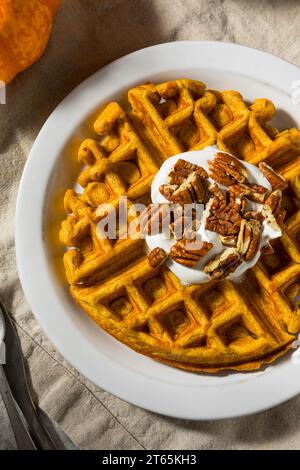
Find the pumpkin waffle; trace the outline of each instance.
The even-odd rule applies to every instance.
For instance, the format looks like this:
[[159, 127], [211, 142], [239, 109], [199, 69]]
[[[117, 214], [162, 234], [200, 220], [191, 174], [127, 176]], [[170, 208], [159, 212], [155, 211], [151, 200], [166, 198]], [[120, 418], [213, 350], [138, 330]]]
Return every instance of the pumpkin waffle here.
[[[216, 372], [225, 369], [249, 371], [271, 362], [291, 348], [300, 328], [300, 312], [296, 299], [300, 290], [300, 132], [294, 128], [280, 132], [269, 124], [275, 113], [273, 102], [266, 99], [257, 99], [249, 106], [238, 92], [207, 90], [203, 83], [192, 80], [176, 80], [156, 85], [148, 83], [132, 88], [127, 95], [132, 110], [126, 113], [117, 103], [110, 103], [101, 113], [95, 124], [95, 131], [100, 139], [86, 139], [80, 148], [78, 159], [85, 166], [78, 181], [83, 188], [82, 195], [68, 189], [65, 198], [65, 207], [68, 214], [60, 233], [60, 239], [68, 248], [64, 256], [64, 264], [72, 296], [79, 305], [107, 332], [136, 351], [173, 366], [194, 371]], [[152, 180], [165, 158], [184, 151], [201, 149], [212, 144], [252, 164], [264, 161], [285, 177], [289, 187], [283, 191], [283, 205], [286, 211], [285, 229], [282, 237], [271, 242], [275, 253], [262, 255], [259, 262], [247, 272], [242, 282], [238, 284], [227, 280], [188, 286], [184, 286], [166, 266], [152, 268], [147, 261], [145, 241], [138, 237], [125, 239], [121, 236], [123, 229], [119, 227], [115, 240], [102, 239], [97, 230], [97, 225], [102, 216], [98, 206], [108, 203], [119, 210], [119, 196], [128, 196], [127, 209], [130, 221], [138, 217], [131, 204], [139, 202], [150, 203], [150, 189]]]

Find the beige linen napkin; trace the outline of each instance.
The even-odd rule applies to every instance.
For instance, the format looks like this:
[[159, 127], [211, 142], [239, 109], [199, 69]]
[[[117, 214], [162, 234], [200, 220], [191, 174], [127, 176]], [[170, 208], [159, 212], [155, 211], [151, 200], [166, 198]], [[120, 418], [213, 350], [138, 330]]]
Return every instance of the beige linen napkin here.
[[[18, 77], [7, 89], [7, 105], [0, 105], [0, 280], [0, 297], [14, 314], [25, 355], [27, 359], [36, 396], [42, 409], [56, 422], [78, 448], [85, 449], [237, 449], [300, 448], [300, 397], [269, 411], [254, 416], [215, 422], [199, 422], [183, 421], [160, 416], [127, 404], [93, 385], [71, 367], [60, 355], [45, 336], [31, 313], [21, 290], [16, 269], [14, 245], [14, 214], [17, 190], [24, 164], [33, 143], [43, 123], [58, 103], [80, 82], [107, 63], [136, 49], [170, 40], [215, 40], [235, 42], [266, 50], [279, 55], [300, 66], [299, 32], [300, 28], [300, 6], [298, 1], [235, 0], [63, 0], [48, 49], [40, 61]], [[3, 406], [0, 402], [0, 449], [14, 447]]]

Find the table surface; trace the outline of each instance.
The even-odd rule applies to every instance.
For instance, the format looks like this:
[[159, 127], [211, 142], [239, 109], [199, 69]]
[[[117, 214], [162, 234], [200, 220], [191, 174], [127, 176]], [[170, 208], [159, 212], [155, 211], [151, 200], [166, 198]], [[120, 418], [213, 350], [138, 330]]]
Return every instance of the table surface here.
[[[0, 178], [0, 297], [14, 315], [35, 394], [41, 408], [60, 429], [67, 448], [87, 449], [300, 449], [300, 396], [271, 410], [248, 417], [211, 422], [190, 422], [159, 416], [125, 403], [95, 386], [83, 377], [64, 360], [45, 336], [32, 315], [22, 293], [17, 275], [14, 250], [14, 213], [17, 190], [23, 167], [33, 142], [47, 117], [61, 100], [79, 83], [107, 63], [132, 51], [159, 43], [177, 40], [215, 40], [239, 43], [279, 55], [300, 66], [300, 53], [298, 35], [300, 24], [300, 6], [296, 0], [277, 1], [255, 0], [169, 0], [64, 0], [57, 16], [52, 37], [46, 52], [40, 61], [15, 79], [7, 89], [7, 104], [0, 106], [0, 147], [1, 155]], [[13, 449], [15, 444], [3, 405], [0, 401], [0, 449]]]

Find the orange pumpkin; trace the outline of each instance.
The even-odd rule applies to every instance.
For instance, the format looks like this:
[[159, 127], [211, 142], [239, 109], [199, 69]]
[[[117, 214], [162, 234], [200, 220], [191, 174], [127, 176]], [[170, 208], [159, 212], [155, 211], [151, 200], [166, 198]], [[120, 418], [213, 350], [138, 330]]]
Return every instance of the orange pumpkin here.
[[51, 33], [54, 16], [60, 4], [60, 0], [0, 0], [0, 79], [7, 84], [20, 72], [27, 68], [40, 58], [46, 47]]

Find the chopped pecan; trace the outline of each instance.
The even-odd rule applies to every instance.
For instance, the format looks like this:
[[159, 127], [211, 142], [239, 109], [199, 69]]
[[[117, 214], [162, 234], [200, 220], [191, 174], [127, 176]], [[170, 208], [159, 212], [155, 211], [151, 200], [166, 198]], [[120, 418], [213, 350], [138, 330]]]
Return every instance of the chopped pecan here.
[[269, 206], [264, 206], [263, 211], [262, 211], [266, 221], [275, 231], [281, 231], [281, 228], [277, 219], [277, 217], [272, 214], [272, 212]]
[[172, 194], [178, 189], [178, 185], [176, 184], [164, 184], [159, 187], [159, 189], [160, 193], [169, 201], [171, 201]]
[[235, 271], [242, 262], [241, 256], [235, 248], [227, 248], [207, 263], [204, 269], [204, 272], [209, 275], [212, 280], [220, 281], [220, 280], [224, 279], [229, 275]]
[[237, 212], [239, 212], [242, 216], [244, 212], [245, 212], [248, 205], [248, 202], [245, 197], [241, 196], [242, 197], [235, 197], [235, 196], [230, 190], [230, 186], [226, 193], [227, 206], [228, 205], [229, 206]]
[[206, 179], [199, 176], [197, 172], [191, 172], [187, 178], [172, 194], [170, 198], [171, 201], [181, 204], [190, 204], [195, 202], [201, 204], [207, 201], [208, 188]]
[[231, 155], [224, 153], [218, 152], [213, 160], [209, 162], [209, 176], [217, 182], [226, 186], [229, 186], [236, 183], [246, 183], [248, 174], [246, 169], [242, 163], [237, 159]]
[[210, 186], [209, 191], [211, 198], [209, 201], [211, 211], [212, 210], [217, 210], [221, 211], [225, 209], [227, 206], [228, 202], [224, 193], [221, 189], [217, 184], [213, 184], [215, 185]]
[[277, 189], [277, 190], [272, 191], [267, 198], [265, 202], [265, 206], [268, 206], [273, 214], [277, 214], [281, 207], [282, 195], [281, 191]]
[[271, 192], [267, 198], [265, 202], [264, 206], [262, 210], [262, 213], [266, 220], [272, 227], [275, 230], [281, 230], [286, 212], [281, 206], [282, 196], [282, 192], [278, 189]]
[[229, 207], [235, 211], [240, 213], [244, 213], [248, 204], [246, 199], [243, 197], [238, 197], [236, 198], [234, 193], [230, 189], [231, 187], [224, 193], [218, 185], [216, 184], [210, 186], [209, 191], [210, 195], [212, 198], [211, 205], [211, 209], [221, 211], [228, 210]]
[[261, 223], [257, 220], [253, 219], [251, 220], [243, 220], [241, 224], [237, 244], [237, 249], [241, 256], [244, 257], [245, 261], [250, 261], [254, 258], [258, 251], [260, 245], [261, 235], [260, 230], [261, 232]]
[[157, 268], [161, 266], [165, 263], [168, 258], [169, 255], [165, 252], [165, 250], [159, 247], [155, 247], [148, 255], [148, 261], [151, 267], [153, 268]]
[[267, 188], [257, 184], [247, 183], [237, 183], [239, 184], [234, 184], [230, 186], [230, 190], [236, 198], [241, 197], [245, 197], [250, 200], [258, 203], [263, 204], [268, 192]]
[[248, 206], [248, 202], [246, 198], [244, 197], [238, 197], [240, 198], [236, 198], [236, 202], [239, 203], [240, 207], [240, 209], [239, 209], [241, 214], [243, 214], [245, 213]]
[[193, 208], [191, 214], [186, 214], [182, 211], [177, 213], [174, 218], [174, 221], [170, 223], [170, 229], [171, 233], [176, 240], [183, 238], [185, 233], [188, 231], [194, 232], [198, 230], [200, 225], [200, 220], [196, 217], [196, 212]]
[[237, 236], [235, 235], [230, 235], [224, 236], [220, 235], [220, 239], [222, 244], [226, 246], [230, 246], [231, 247], [236, 246], [237, 242]]
[[196, 265], [208, 252], [213, 246], [213, 244], [201, 240], [197, 237], [190, 239], [186, 239], [186, 238], [179, 240], [172, 246], [170, 254], [172, 259], [176, 262], [183, 265], [188, 267], [192, 267]]
[[203, 168], [182, 159], [178, 159], [176, 163], [169, 174], [169, 183], [171, 184], [175, 184], [179, 185], [183, 183], [191, 173], [196, 172], [200, 177], [204, 178], [208, 178], [208, 176], [207, 172]]
[[221, 190], [213, 189], [215, 192], [215, 196], [210, 199], [206, 207], [206, 212], [209, 214], [206, 218], [205, 225], [206, 229], [216, 232], [223, 236], [234, 235], [238, 234], [241, 221], [242, 221], [242, 217], [239, 211], [240, 209], [240, 204], [233, 199], [231, 193], [227, 192], [225, 196]]
[[170, 213], [169, 208], [169, 204], [165, 203], [151, 204], [144, 210], [140, 216], [139, 224], [140, 226], [140, 231], [144, 236], [149, 235], [154, 235], [162, 232], [164, 225], [164, 221], [169, 219]]
[[194, 171], [198, 168], [199, 168], [198, 165], [192, 163], [183, 159], [179, 158], [171, 171], [171, 174], [173, 170], [174, 172], [184, 170], [188, 172], [188, 174]]
[[161, 185], [159, 189], [162, 195], [170, 201], [177, 202], [181, 204], [186, 204], [195, 202], [200, 203], [205, 202], [207, 198], [208, 186], [207, 180], [208, 178], [208, 174], [203, 168], [182, 159], [179, 159], [169, 174], [169, 183]]
[[269, 182], [273, 190], [277, 189], [282, 190], [286, 189], [288, 185], [284, 177], [279, 174], [271, 167], [267, 164], [264, 162], [260, 162], [258, 166], [261, 171], [265, 177]]
[[232, 219], [229, 214], [215, 213], [209, 216], [206, 220], [206, 229], [217, 233], [223, 236], [235, 235], [239, 232], [239, 228], [242, 218], [239, 216], [233, 215], [237, 219], [233, 220]]
[[201, 178], [208, 179], [209, 176], [205, 169], [202, 167], [198, 167], [195, 171], [197, 175], [201, 177]]
[[260, 221], [258, 222], [263, 222], [265, 218], [262, 212], [257, 212], [253, 210], [249, 210], [249, 211], [244, 212], [243, 217], [247, 220], [254, 219]]

